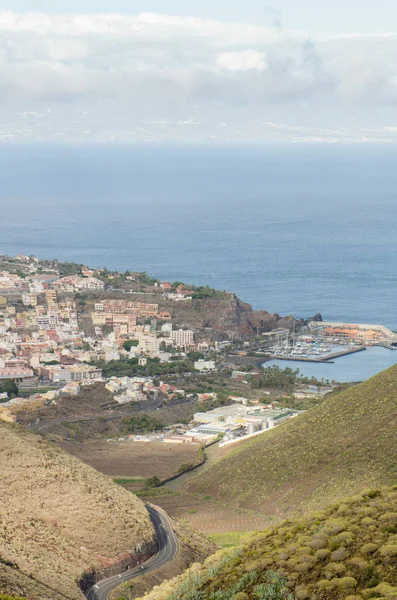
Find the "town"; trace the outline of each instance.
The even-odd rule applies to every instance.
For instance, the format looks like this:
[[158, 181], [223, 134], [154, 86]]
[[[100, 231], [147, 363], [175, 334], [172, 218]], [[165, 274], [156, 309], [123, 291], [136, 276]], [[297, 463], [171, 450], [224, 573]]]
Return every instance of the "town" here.
[[[336, 385], [302, 378], [288, 367], [288, 360], [325, 361], [333, 357], [363, 350], [369, 344], [381, 344], [393, 350], [397, 336], [383, 327], [310, 321], [260, 332], [246, 340], [202, 325], [187, 327], [186, 307], [195, 309], [203, 299], [213, 298], [217, 291], [152, 279], [144, 273], [113, 273], [105, 269], [91, 269], [87, 266], [39, 260], [35, 257], [19, 255], [15, 258], [0, 256], [0, 419], [14, 423], [35, 424], [58, 419], [57, 407], [67, 407], [72, 419], [88, 419], [84, 407], [87, 389], [95, 387], [95, 395], [101, 399], [91, 418], [114, 418], [121, 414], [123, 424], [132, 419], [135, 423], [115, 430], [109, 439], [178, 444], [233, 444], [245, 438], [263, 434], [318, 401]], [[136, 424], [135, 414], [156, 414], [161, 408], [186, 407], [170, 424], [154, 418]], [[266, 368], [266, 361], [273, 357], [285, 360], [286, 369]], [[77, 397], [79, 410], [73, 415], [73, 402]]]

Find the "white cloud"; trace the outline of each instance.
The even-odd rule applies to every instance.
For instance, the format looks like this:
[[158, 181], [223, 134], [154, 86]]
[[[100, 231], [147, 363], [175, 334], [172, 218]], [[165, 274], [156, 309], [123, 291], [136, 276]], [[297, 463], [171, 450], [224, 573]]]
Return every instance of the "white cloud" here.
[[252, 69], [262, 71], [266, 69], [266, 62], [264, 54], [255, 50], [248, 49], [240, 52], [225, 52], [218, 55], [216, 59], [216, 63], [220, 68], [224, 68], [233, 71], [246, 71]]
[[[14, 131], [18, 131], [20, 114], [34, 112], [48, 116], [36, 120], [32, 135], [55, 135], [78, 136], [79, 132], [91, 131], [93, 136], [109, 135], [113, 129], [115, 137], [136, 130], [149, 121], [168, 130], [198, 132], [204, 136], [251, 134], [252, 113], [256, 115], [252, 131], [291, 136], [301, 128], [303, 121], [321, 113], [325, 129], [334, 130], [351, 117], [357, 132], [364, 126], [380, 126], [380, 112], [394, 108], [397, 98], [397, 67], [394, 59], [397, 48], [397, 37], [393, 35], [373, 36], [348, 35], [323, 38], [315, 42], [304, 32], [287, 30], [280, 26], [274, 28], [224, 23], [209, 20], [145, 13], [136, 16], [108, 15], [67, 15], [35, 13], [19, 14], [0, 10], [0, 95], [3, 119], [11, 130], [14, 118]], [[290, 124], [284, 129], [267, 125], [275, 120], [275, 111], [280, 107], [287, 111]], [[319, 125], [313, 121], [302, 135], [310, 136]], [[379, 110], [374, 123], [365, 120], [374, 116], [374, 110]], [[194, 127], [178, 128], [178, 123], [194, 124]], [[319, 138], [340, 139], [326, 133]], [[358, 108], [361, 112], [361, 122], [357, 116]], [[54, 110], [49, 119], [47, 110]]]

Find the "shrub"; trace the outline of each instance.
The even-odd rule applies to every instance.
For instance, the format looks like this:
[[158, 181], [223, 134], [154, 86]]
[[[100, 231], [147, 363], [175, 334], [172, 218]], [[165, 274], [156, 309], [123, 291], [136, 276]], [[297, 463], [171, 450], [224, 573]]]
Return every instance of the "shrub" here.
[[397, 544], [393, 544], [389, 545], [386, 545], [382, 546], [379, 550], [380, 555], [384, 558], [388, 560], [392, 559], [397, 557]]
[[331, 553], [331, 557], [332, 561], [339, 562], [343, 561], [345, 560], [347, 556], [347, 552], [345, 548], [340, 548]]
[[150, 478], [146, 479], [144, 482], [145, 487], [151, 488], [155, 488], [160, 486], [161, 485], [161, 481], [159, 477], [155, 475]]
[[344, 577], [342, 578], [336, 578], [331, 581], [334, 585], [340, 589], [345, 591], [352, 590], [356, 588], [358, 583], [356, 579], [352, 577]]
[[349, 564], [361, 570], [368, 568], [369, 564], [366, 560], [360, 557], [353, 557], [353, 558], [349, 560]]
[[324, 560], [330, 556], [330, 551], [327, 549], [319, 549], [315, 554], [315, 558], [319, 560]]
[[346, 531], [344, 531], [336, 536], [336, 538], [342, 546], [347, 546], [354, 542], [354, 537], [350, 532]]
[[365, 556], [371, 555], [372, 554], [377, 551], [378, 547], [376, 544], [372, 543], [367, 543], [362, 546], [360, 552]]
[[298, 600], [305, 600], [310, 597], [310, 593], [308, 589], [302, 586], [297, 586], [295, 591], [295, 595], [297, 599]]
[[382, 491], [380, 489], [376, 488], [372, 489], [367, 489], [362, 492], [362, 497], [366, 499], [367, 498], [371, 498], [371, 499], [381, 495]]
[[325, 572], [326, 576], [330, 579], [334, 576], [338, 575], [342, 575], [344, 574], [346, 570], [346, 566], [345, 565], [341, 563], [331, 562], [325, 568]]
[[372, 525], [376, 525], [376, 520], [371, 518], [372, 517], [366, 517], [361, 520], [361, 524], [363, 527], [367, 527]]
[[326, 527], [330, 529], [333, 533], [340, 533], [340, 532], [345, 530], [348, 526], [348, 522], [342, 519], [328, 519], [326, 522]]
[[322, 580], [320, 580], [317, 584], [317, 588], [321, 591], [328, 591], [332, 590], [334, 586], [333, 585], [330, 580], [326, 579]]
[[362, 593], [365, 599], [373, 598], [378, 597], [386, 597], [392, 598], [397, 596], [397, 589], [386, 582], [382, 582], [375, 587], [370, 589], [363, 590]]
[[317, 535], [319, 536], [314, 536], [312, 540], [309, 544], [309, 546], [316, 550], [324, 548], [326, 548], [328, 544], [328, 536], [324, 535]]

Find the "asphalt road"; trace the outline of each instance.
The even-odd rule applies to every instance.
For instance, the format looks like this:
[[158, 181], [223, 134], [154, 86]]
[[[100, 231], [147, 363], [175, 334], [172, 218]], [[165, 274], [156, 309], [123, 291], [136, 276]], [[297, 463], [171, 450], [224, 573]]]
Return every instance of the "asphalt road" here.
[[118, 575], [113, 576], [99, 582], [90, 588], [86, 593], [87, 600], [107, 600], [111, 591], [123, 583], [152, 571], [156, 570], [173, 560], [178, 551], [178, 543], [168, 518], [151, 507], [147, 507], [155, 528], [158, 542], [158, 553], [143, 564]]

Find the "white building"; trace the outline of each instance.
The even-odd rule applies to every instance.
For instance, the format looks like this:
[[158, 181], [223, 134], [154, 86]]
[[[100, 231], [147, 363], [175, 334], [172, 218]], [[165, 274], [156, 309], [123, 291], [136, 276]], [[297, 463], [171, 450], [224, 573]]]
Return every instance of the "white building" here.
[[215, 370], [216, 366], [214, 361], [210, 360], [205, 361], [207, 360], [200, 359], [194, 363], [194, 366], [195, 370], [204, 371], [210, 371]]
[[91, 277], [84, 279], [80, 279], [80, 280], [77, 286], [79, 289], [90, 290], [103, 290], [104, 288], [104, 284], [102, 281], [97, 278], [93, 277]]
[[193, 345], [194, 341], [194, 334], [192, 330], [185, 330], [179, 329], [181, 330], [173, 331], [171, 332], [170, 336], [173, 342], [176, 347], [182, 347], [189, 346]]

